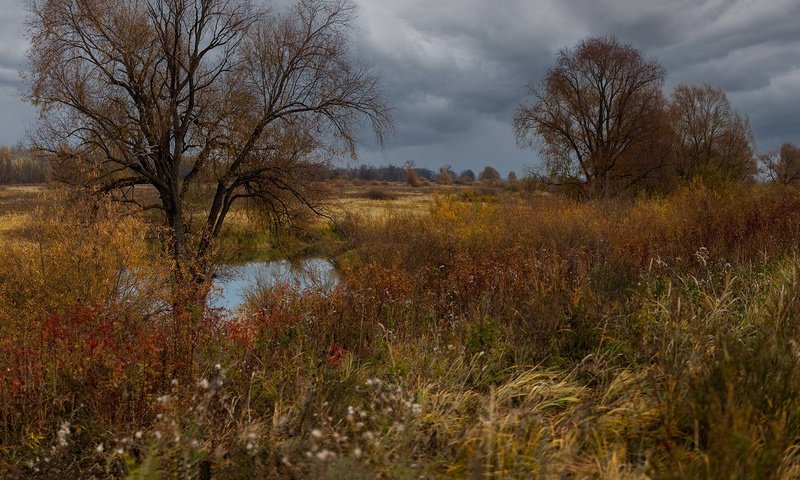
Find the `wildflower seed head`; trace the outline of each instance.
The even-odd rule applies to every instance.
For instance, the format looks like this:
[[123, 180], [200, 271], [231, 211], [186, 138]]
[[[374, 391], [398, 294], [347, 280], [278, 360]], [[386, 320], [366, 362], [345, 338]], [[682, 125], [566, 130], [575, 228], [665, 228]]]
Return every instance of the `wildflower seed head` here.
[[325, 449], [323, 449], [316, 453], [316, 458], [321, 461], [326, 461], [330, 459], [335, 457], [335, 453], [329, 450]]
[[67, 438], [71, 432], [70, 427], [70, 423], [67, 421], [63, 421], [57, 433], [57, 439], [59, 447], [63, 447], [67, 445]]

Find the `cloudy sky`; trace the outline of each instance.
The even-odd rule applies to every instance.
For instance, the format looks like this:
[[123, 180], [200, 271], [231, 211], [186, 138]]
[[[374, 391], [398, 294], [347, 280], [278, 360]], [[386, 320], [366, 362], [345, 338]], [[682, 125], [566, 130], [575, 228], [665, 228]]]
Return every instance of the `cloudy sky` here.
[[[490, 163], [503, 172], [522, 171], [536, 163], [536, 153], [516, 148], [511, 123], [514, 108], [523, 100], [527, 81], [540, 79], [553, 63], [557, 51], [588, 37], [612, 34], [642, 50], [646, 56], [657, 59], [667, 69], [667, 93], [677, 84], [710, 82], [725, 89], [737, 110], [751, 118], [759, 150], [774, 148], [784, 141], [800, 142], [800, 3], [796, 0], [495, 0], [357, 0], [360, 6], [355, 41], [356, 52], [380, 71], [390, 102], [395, 110], [396, 129], [382, 152], [366, 144], [359, 159], [368, 163], [398, 165], [409, 159], [429, 169], [450, 164], [457, 172], [466, 168], [477, 170]], [[24, 86], [18, 72], [25, 70], [24, 0], [0, 0], [0, 144], [11, 144], [23, 139], [26, 130], [35, 119], [35, 112], [19, 98]]]

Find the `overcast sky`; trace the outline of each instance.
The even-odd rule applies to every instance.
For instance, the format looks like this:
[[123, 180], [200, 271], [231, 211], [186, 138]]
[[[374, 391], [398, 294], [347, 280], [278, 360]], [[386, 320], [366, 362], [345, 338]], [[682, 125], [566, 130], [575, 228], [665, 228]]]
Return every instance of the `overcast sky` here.
[[[541, 79], [559, 51], [593, 35], [614, 35], [642, 50], [646, 56], [657, 60], [667, 69], [667, 94], [675, 84], [710, 82], [725, 89], [738, 112], [750, 116], [759, 150], [773, 148], [785, 141], [800, 143], [800, 0], [494, 0], [359, 0], [359, 18], [354, 40], [357, 54], [375, 66], [381, 74], [397, 126], [382, 152], [365, 144], [359, 159], [368, 163], [401, 165], [407, 159], [430, 169], [449, 164], [457, 171], [470, 168], [476, 171], [489, 163], [505, 173], [513, 169], [519, 173], [537, 162], [535, 152], [516, 148], [511, 123], [514, 108], [523, 100], [527, 81]], [[25, 86], [18, 73], [25, 69], [24, 0], [0, 0], [0, 144], [12, 144], [20, 141], [35, 118], [35, 111], [19, 97]]]

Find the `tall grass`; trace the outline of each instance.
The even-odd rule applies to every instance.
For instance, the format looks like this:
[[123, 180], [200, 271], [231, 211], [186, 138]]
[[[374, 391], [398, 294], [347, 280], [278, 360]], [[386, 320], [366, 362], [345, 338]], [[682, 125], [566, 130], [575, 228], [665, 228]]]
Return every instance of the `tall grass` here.
[[[46, 243], [4, 246], [12, 257], [0, 269], [5, 364], [14, 365], [3, 373], [3, 441], [0, 467], [11, 475], [49, 477], [57, 472], [99, 478], [761, 478], [796, 478], [800, 472], [797, 444], [800, 433], [800, 346], [800, 263], [795, 249], [800, 228], [800, 194], [762, 187], [692, 185], [664, 198], [582, 203], [558, 197], [503, 192], [439, 195], [427, 215], [392, 214], [381, 220], [351, 216], [336, 227], [349, 249], [338, 258], [340, 282], [332, 291], [299, 290], [283, 285], [254, 292], [242, 316], [222, 322], [212, 316], [200, 320], [202, 339], [193, 360], [194, 379], [173, 378], [161, 347], [169, 333], [157, 284], [137, 286], [125, 301], [111, 281], [133, 268], [157, 270], [158, 261], [147, 253], [144, 227], [107, 211], [102, 221], [74, 222], [75, 214], [39, 221]], [[25, 287], [24, 270], [38, 286]], [[17, 355], [20, 347], [39, 354]]]

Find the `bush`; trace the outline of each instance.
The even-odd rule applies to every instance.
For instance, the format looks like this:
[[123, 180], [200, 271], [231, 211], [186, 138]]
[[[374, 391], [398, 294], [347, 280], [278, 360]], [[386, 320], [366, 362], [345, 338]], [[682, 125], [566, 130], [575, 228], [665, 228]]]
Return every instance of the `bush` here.
[[394, 200], [398, 198], [396, 194], [391, 192], [384, 188], [373, 187], [368, 189], [362, 193], [363, 198], [366, 198], [372, 200], [381, 200], [385, 201], [390, 200]]

